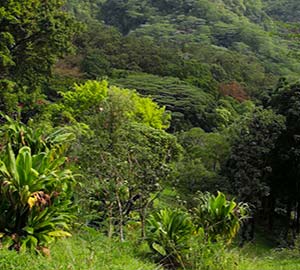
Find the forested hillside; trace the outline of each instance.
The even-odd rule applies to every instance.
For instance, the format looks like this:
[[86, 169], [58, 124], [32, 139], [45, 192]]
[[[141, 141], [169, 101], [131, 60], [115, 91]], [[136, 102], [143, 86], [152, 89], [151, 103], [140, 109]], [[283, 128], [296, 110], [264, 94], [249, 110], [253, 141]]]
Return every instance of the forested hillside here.
[[[150, 73], [165, 75], [171, 74], [181, 78], [200, 77], [187, 67], [191, 63], [203, 64], [217, 82], [235, 80], [245, 85], [248, 91], [258, 91], [258, 88], [267, 87], [277, 79], [273, 76], [296, 75], [299, 70], [298, 63], [291, 54], [289, 40], [283, 38], [278, 34], [280, 27], [274, 19], [281, 16], [280, 4], [286, 10], [295, 11], [292, 5], [292, 1], [288, 1], [288, 7], [280, 1], [243, 1], [116, 1], [96, 1], [91, 8], [94, 12], [82, 11], [79, 3], [70, 3], [74, 8], [74, 13], [86, 18], [92, 17], [99, 21], [116, 28], [128, 38], [124, 41], [131, 42], [137, 45], [123, 45], [131, 55], [125, 69], [134, 70], [138, 69]], [[168, 48], [169, 54], [162, 49], [155, 59], [157, 63], [161, 57], [165, 61], [171, 62], [166, 70], [153, 70], [150, 63], [146, 66], [141, 63], [146, 56], [141, 59], [137, 59], [134, 53], [140, 43], [147, 43], [150, 48], [144, 48], [144, 55], [152, 47], [162, 46], [164, 49]], [[110, 61], [110, 53], [101, 48], [102, 53], [107, 57], [113, 68], [124, 68], [122, 58], [118, 61]], [[174, 50], [171, 55], [177, 54], [177, 63], [170, 58], [170, 50]], [[179, 70], [178, 64], [190, 70]], [[175, 65], [177, 70], [169, 70]], [[97, 39], [103, 34], [99, 33]], [[153, 41], [155, 45], [150, 46]], [[298, 16], [294, 16], [295, 21]]]
[[[288, 264], [293, 263], [299, 252], [300, 210], [300, 83], [299, 9], [295, 0], [69, 0], [65, 1], [7, 0], [0, 3], [0, 254], [0, 268], [17, 269], [15, 265], [10, 263], [11, 253], [5, 249], [17, 251], [21, 266], [30, 258], [37, 270], [40, 266], [34, 254], [50, 256], [50, 248], [54, 250], [54, 261], [42, 261], [49, 269], [60, 267], [68, 269], [189, 269], [244, 269], [249, 255], [244, 253], [250, 242], [257, 241], [259, 235], [273, 247], [282, 247], [282, 252], [274, 251], [273, 256], [287, 256]], [[67, 261], [60, 262], [62, 251], [54, 243], [57, 238], [68, 250]], [[110, 257], [102, 255], [109, 246]], [[82, 259], [78, 248], [83, 245]], [[131, 264], [125, 268], [123, 260]], [[73, 235], [75, 240], [65, 240]]]
[[[298, 61], [298, 48], [294, 41], [297, 40], [295, 26], [288, 26], [279, 21], [280, 5], [287, 6], [279, 1], [273, 3], [259, 1], [112, 1], [90, 1], [88, 6], [79, 1], [69, 1], [68, 8], [81, 19], [88, 22], [88, 26], [84, 33], [76, 42], [78, 48], [78, 59], [72, 59], [70, 65], [75, 64], [80, 67], [83, 76], [90, 78], [112, 77], [116, 81], [120, 80], [125, 87], [132, 85], [130, 75], [137, 77], [143, 76], [140, 72], [161, 76], [169, 76], [176, 77], [198, 88], [199, 98], [207, 93], [215, 104], [202, 109], [213, 114], [220, 98], [230, 96], [238, 100], [251, 99], [257, 104], [265, 102], [269, 99], [269, 90], [275, 87], [279, 78], [284, 76], [292, 80], [296, 79], [300, 68]], [[213, 129], [215, 124], [206, 119], [190, 126], [199, 126], [208, 131]], [[143, 86], [143, 94], [153, 94], [152, 85], [147, 86], [144, 81]], [[190, 117], [186, 111], [183, 119], [182, 126], [186, 126], [186, 122], [190, 122]], [[182, 115], [182, 111], [177, 111], [175, 106], [172, 110], [176, 116]], [[159, 103], [164, 105], [169, 102], [160, 98]], [[293, 5], [291, 0], [288, 5]]]

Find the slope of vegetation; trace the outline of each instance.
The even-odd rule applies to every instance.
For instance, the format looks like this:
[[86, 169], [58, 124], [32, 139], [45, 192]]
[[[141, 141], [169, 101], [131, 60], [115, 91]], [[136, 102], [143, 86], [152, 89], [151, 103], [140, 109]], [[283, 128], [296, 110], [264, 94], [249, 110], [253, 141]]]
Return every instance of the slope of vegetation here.
[[[300, 84], [294, 81], [300, 73], [297, 11], [293, 0], [154, 0], [73, 0], [65, 1], [6, 0], [0, 4], [0, 267], [6, 269], [162, 269], [295, 269], [299, 266], [300, 194], [299, 176], [300, 172]], [[254, 242], [259, 231], [271, 242], [272, 246]]]
[[[285, 5], [279, 1], [198, 1], [113, 1], [98, 1], [93, 1], [98, 13], [86, 11], [80, 15], [85, 14], [85, 18], [94, 18], [99, 21], [103, 20], [105, 24], [115, 26], [126, 38], [116, 37], [117, 30], [113, 30], [113, 39], [108, 43], [93, 43], [109, 36], [110, 27], [97, 33], [88, 45], [93, 49], [93, 53], [107, 66], [146, 72], [161, 75], [170, 75], [186, 79], [186, 76], [195, 77], [199, 80], [199, 67], [198, 74], [194, 74], [191, 65], [198, 65], [208, 64], [208, 70], [217, 82], [235, 80], [245, 85], [248, 92], [254, 94], [273, 85], [279, 76], [296, 76], [299, 71], [299, 66], [297, 61], [291, 53], [291, 42], [284, 37], [273, 33], [279, 33], [280, 27], [269, 15], [276, 14], [276, 10]], [[114, 47], [113, 55], [106, 49], [107, 45]], [[76, 1], [68, 5], [75, 7], [82, 2]], [[189, 75], [183, 74], [187, 66]], [[165, 67], [161, 67], [161, 63], [165, 63]], [[205, 75], [200, 71], [200, 77]], [[147, 59], [148, 55], [153, 59]], [[274, 11], [269, 11], [272, 7]]]

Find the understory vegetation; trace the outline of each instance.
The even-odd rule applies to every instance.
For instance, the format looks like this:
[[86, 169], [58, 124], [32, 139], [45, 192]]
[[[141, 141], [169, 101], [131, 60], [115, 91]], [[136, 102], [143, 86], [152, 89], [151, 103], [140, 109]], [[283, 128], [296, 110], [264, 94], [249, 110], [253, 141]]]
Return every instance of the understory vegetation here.
[[299, 17], [296, 0], [154, 0], [71, 0], [65, 1], [7, 0], [0, 3], [0, 269], [7, 269], [186, 269], [195, 270], [300, 269], [300, 239], [300, 110]]

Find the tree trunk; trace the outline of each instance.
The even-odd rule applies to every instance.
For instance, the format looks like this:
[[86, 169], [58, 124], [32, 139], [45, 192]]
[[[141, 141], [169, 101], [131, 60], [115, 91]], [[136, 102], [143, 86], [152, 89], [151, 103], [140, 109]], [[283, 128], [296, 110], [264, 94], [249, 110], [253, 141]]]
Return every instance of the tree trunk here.
[[269, 219], [268, 223], [269, 231], [272, 232], [273, 230], [274, 222], [274, 218], [275, 204], [275, 200], [272, 194], [271, 194], [270, 198], [270, 202], [268, 203], [270, 203], [268, 211], [269, 213], [268, 212]]
[[141, 228], [141, 238], [144, 239], [145, 239], [146, 235], [145, 228], [146, 214], [146, 210], [144, 206], [140, 211]]
[[296, 225], [296, 233], [298, 236], [299, 232], [300, 218], [300, 199], [298, 194], [297, 205], [297, 210]]
[[108, 238], [112, 238], [113, 232], [113, 208], [111, 205], [109, 208], [108, 214], [109, 212], [109, 223], [108, 234]]
[[293, 220], [292, 228], [291, 227], [291, 213], [292, 209], [291, 207], [291, 203], [292, 202], [288, 201], [287, 206], [286, 221], [285, 220], [286, 224], [285, 235], [285, 239], [289, 238], [288, 237], [289, 230], [292, 229], [292, 232], [294, 230], [293, 228], [294, 222]]
[[254, 240], [255, 226], [255, 214], [250, 220], [250, 227], [249, 240], [252, 241]]
[[116, 192], [116, 197], [118, 205], [119, 213], [119, 228], [120, 238], [121, 242], [124, 242], [124, 237], [123, 222], [124, 222], [123, 215], [123, 210], [121, 200], [120, 200], [118, 192]]

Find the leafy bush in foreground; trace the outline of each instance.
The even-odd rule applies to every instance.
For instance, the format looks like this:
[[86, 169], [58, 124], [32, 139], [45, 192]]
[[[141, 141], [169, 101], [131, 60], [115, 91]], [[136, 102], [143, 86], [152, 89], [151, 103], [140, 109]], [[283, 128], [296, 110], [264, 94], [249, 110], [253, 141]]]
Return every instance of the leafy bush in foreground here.
[[[45, 142], [36, 148], [44, 150], [34, 153], [28, 145], [34, 145], [34, 143], [28, 141], [28, 135], [33, 133], [32, 129], [24, 127], [21, 134], [14, 134], [17, 136], [12, 136], [0, 153], [0, 234], [1, 246], [6, 248], [13, 249], [20, 251], [28, 249], [44, 252], [48, 252], [46, 248], [51, 241], [58, 237], [71, 236], [68, 232], [68, 224], [72, 216], [70, 212], [72, 189], [74, 181], [71, 171], [64, 168], [66, 158], [62, 156], [63, 146], [63, 141], [69, 138], [71, 134], [59, 135], [56, 133], [52, 134], [52, 147], [48, 148]], [[21, 124], [10, 121], [10, 131], [14, 130], [18, 133], [21, 128]], [[24, 145], [18, 149], [17, 154], [13, 151], [20, 142]], [[17, 140], [18, 136], [21, 135], [21, 141]], [[3, 130], [7, 128], [5, 124]], [[41, 143], [43, 140], [40, 136]]]
[[208, 193], [199, 195], [199, 207], [192, 210], [193, 218], [188, 213], [178, 209], [165, 209], [153, 214], [148, 218], [147, 237], [148, 243], [154, 254], [158, 255], [161, 264], [172, 269], [176, 268], [191, 269], [235, 269], [237, 258], [227, 255], [227, 247], [239, 230], [242, 219], [247, 217], [248, 205], [234, 202], [234, 200], [228, 201], [223, 193], [219, 192], [217, 196]]
[[204, 194], [200, 194], [198, 198], [199, 202], [198, 206], [194, 210], [194, 221], [197, 227], [203, 229], [208, 239], [213, 241], [217, 241], [218, 239], [222, 239], [229, 243], [230, 243], [237, 233], [240, 227], [241, 223], [243, 219], [247, 218], [248, 210], [248, 205], [244, 203], [236, 203], [233, 199], [229, 201], [223, 193], [219, 192], [217, 196], [208, 193]]
[[184, 266], [185, 262], [184, 263], [185, 258], [184, 257], [185, 253], [189, 250], [190, 246], [190, 241], [194, 228], [190, 216], [186, 213], [179, 210], [164, 209], [150, 216], [148, 220], [148, 232], [147, 237], [148, 243], [150, 247], [155, 253], [159, 255], [160, 261], [163, 265], [173, 268], [177, 266]]

